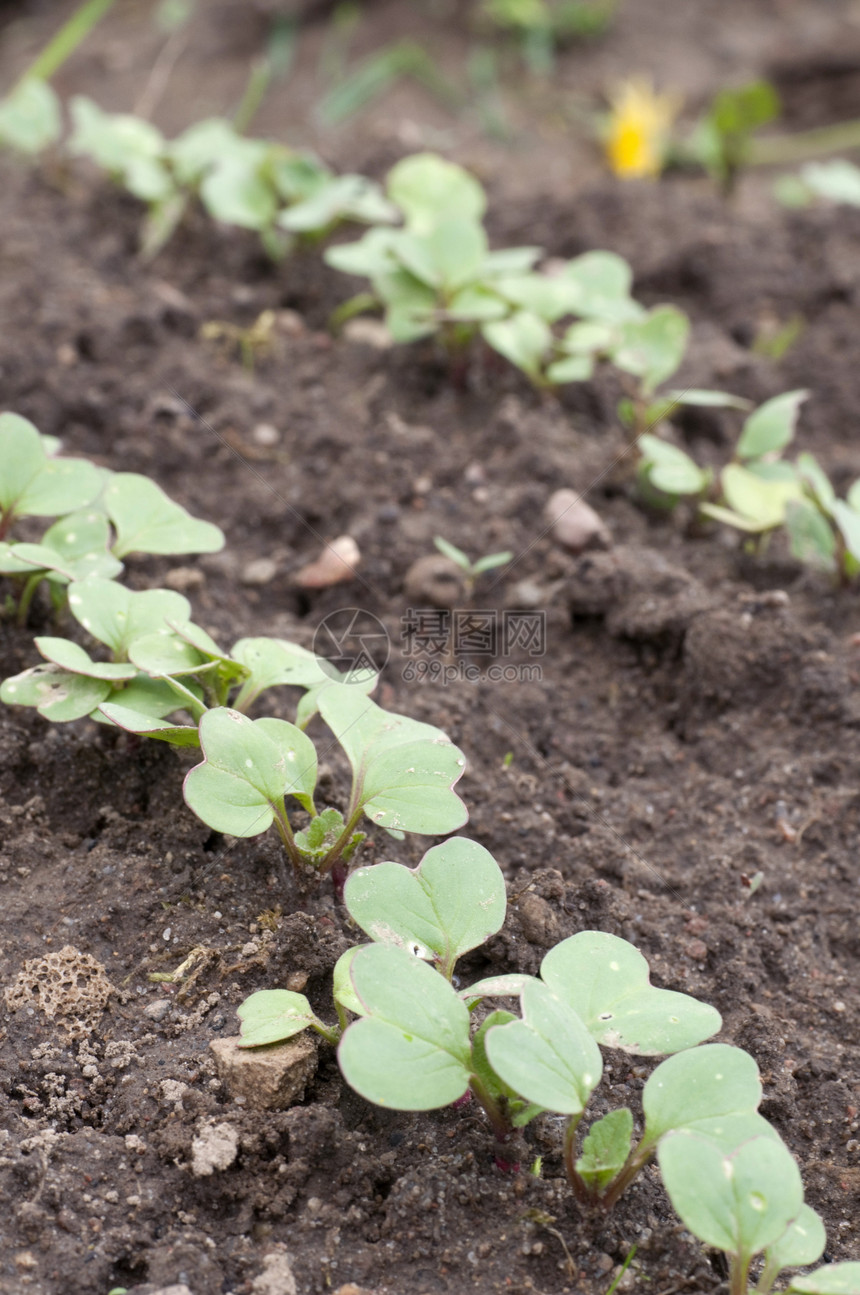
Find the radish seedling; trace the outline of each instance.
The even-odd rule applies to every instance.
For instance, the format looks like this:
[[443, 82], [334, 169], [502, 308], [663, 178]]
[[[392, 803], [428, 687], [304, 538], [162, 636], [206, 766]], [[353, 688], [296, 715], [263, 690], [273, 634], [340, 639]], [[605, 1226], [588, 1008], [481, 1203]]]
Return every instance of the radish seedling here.
[[196, 194], [214, 220], [258, 232], [267, 251], [277, 259], [285, 254], [297, 237], [319, 239], [342, 220], [380, 224], [394, 219], [397, 213], [374, 182], [355, 174], [336, 176], [313, 155], [296, 152], [270, 141], [246, 137], [227, 119], [213, 118], [196, 123], [171, 142], [146, 121], [132, 115], [106, 113], [91, 100], [79, 95], [70, 102], [74, 129], [68, 144], [71, 153], [88, 157], [149, 208], [142, 241], [145, 254], [153, 255], [165, 245], [184, 215], [191, 197]]
[[496, 569], [510, 562], [514, 555], [511, 550], [487, 555], [472, 561], [465, 552], [442, 537], [437, 535], [434, 539], [434, 544], [438, 551], [455, 563], [462, 570], [467, 599], [471, 599], [477, 579], [480, 575]]

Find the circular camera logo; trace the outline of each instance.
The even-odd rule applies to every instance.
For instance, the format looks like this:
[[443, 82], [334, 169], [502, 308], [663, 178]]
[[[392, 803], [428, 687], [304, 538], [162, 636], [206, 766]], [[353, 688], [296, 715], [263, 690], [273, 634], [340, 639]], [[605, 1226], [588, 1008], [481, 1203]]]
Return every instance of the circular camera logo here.
[[321, 621], [314, 634], [313, 650], [331, 677], [346, 683], [358, 682], [369, 673], [379, 673], [388, 661], [390, 650], [389, 636], [382, 622], [374, 615], [362, 609], [351, 607], [332, 611]]

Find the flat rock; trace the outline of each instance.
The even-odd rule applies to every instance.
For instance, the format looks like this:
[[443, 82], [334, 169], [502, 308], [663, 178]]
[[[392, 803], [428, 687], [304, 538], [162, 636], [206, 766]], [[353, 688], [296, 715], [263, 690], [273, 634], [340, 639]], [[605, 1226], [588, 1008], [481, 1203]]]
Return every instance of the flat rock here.
[[257, 1110], [283, 1110], [301, 1099], [308, 1081], [315, 1072], [317, 1065], [317, 1051], [312, 1039], [303, 1034], [281, 1043], [253, 1049], [241, 1048], [239, 1036], [211, 1040], [209, 1046], [214, 1055], [219, 1076], [233, 1099], [241, 1099], [247, 1107]]

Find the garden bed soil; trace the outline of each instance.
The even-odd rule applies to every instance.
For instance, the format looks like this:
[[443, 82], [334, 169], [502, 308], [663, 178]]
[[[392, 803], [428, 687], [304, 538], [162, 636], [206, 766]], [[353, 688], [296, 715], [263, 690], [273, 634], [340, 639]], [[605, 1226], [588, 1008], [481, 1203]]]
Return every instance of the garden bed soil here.
[[[809, 1201], [826, 1219], [830, 1259], [860, 1258], [860, 1019], [857, 856], [860, 719], [857, 596], [797, 567], [776, 542], [763, 560], [744, 555], [735, 536], [644, 512], [634, 504], [608, 379], [545, 399], [486, 355], [456, 381], [430, 345], [384, 350], [373, 334], [332, 340], [323, 323], [348, 288], [313, 255], [270, 267], [249, 237], [194, 219], [149, 268], [134, 260], [138, 207], [85, 173], [50, 164], [30, 170], [2, 161], [2, 403], [108, 468], [147, 473], [190, 510], [223, 526], [228, 547], [202, 559], [130, 560], [131, 585], [180, 587], [219, 642], [265, 633], [308, 645], [327, 612], [358, 605], [383, 621], [393, 647], [379, 692], [383, 705], [443, 727], [466, 754], [467, 833], [490, 849], [506, 873], [511, 903], [503, 932], [460, 965], [463, 982], [493, 972], [536, 971], [545, 949], [575, 931], [596, 928], [632, 939], [650, 961], [655, 983], [699, 995], [723, 1013], [722, 1039], [751, 1051], [765, 1079], [763, 1108], [799, 1160]], [[330, 1017], [330, 969], [354, 936], [328, 885], [299, 888], [272, 838], [225, 842], [191, 815], [180, 796], [186, 754], [84, 722], [50, 727], [31, 711], [0, 711], [0, 983], [9, 988], [28, 961], [75, 949], [68, 1002], [111, 984], [106, 1010], [45, 1016], [45, 982], [0, 1019], [0, 1293], [65, 1295], [186, 1285], [194, 1295], [308, 1293], [605, 1292], [635, 1245], [635, 1257], [618, 1288], [663, 1294], [725, 1290], [722, 1262], [684, 1231], [651, 1168], [610, 1216], [583, 1214], [563, 1181], [559, 1120], [544, 1116], [526, 1131], [522, 1170], [541, 1156], [541, 1175], [500, 1171], [483, 1118], [472, 1108], [413, 1115], [377, 1110], [349, 1092], [326, 1046], [303, 1100], [286, 1111], [260, 1113], [233, 1101], [217, 1077], [210, 1041], [237, 1033], [236, 1006], [256, 988], [302, 984], [317, 1012]], [[537, 182], [527, 125], [548, 159], [568, 143], [542, 89], [510, 97], [516, 137], [502, 146], [407, 87], [325, 140], [331, 161], [374, 169], [446, 130], [454, 153], [483, 163], [495, 239], [539, 243], [558, 256], [607, 245], [631, 258], [642, 300], [675, 300], [696, 322], [684, 383], [720, 386], [757, 400], [793, 387], [810, 387], [798, 441], [818, 454], [840, 490], [860, 475], [856, 347], [860, 214], [836, 210], [784, 213], [754, 176], [728, 205], [697, 177], [626, 186], [602, 175], [583, 142], [569, 144], [584, 164], [574, 186], [568, 161]], [[848, 6], [697, 4], [693, 13], [645, 0], [599, 45], [559, 60], [562, 87], [646, 66], [644, 39], [664, 80], [693, 58], [702, 95], [733, 67], [766, 72], [776, 55], [805, 86], [846, 33]], [[481, 607], [546, 610], [546, 654], [505, 663], [542, 669], [539, 680], [410, 680], [402, 630], [405, 573], [439, 533], [474, 555], [510, 547], [518, 561], [478, 590]], [[163, 107], [168, 127], [228, 104], [248, 53], [225, 42], [226, 2], [203, 11], [180, 107], [172, 87]], [[131, 41], [145, 5], [116, 12], [64, 75], [68, 92], [103, 71], [105, 107], [126, 107], [153, 51]], [[572, 557], [554, 543], [541, 518], [547, 498], [560, 485], [585, 491], [613, 535], [611, 548]], [[292, 574], [345, 532], [359, 543], [363, 561], [356, 581], [320, 592], [297, 589]], [[207, 320], [249, 326], [266, 309], [277, 313], [269, 346], [249, 373], [230, 350], [199, 338]], [[33, 632], [51, 632], [47, 606], [36, 600], [27, 629], [0, 620], [3, 676], [34, 663]], [[729, 417], [695, 416], [682, 431], [702, 460], [724, 462], [735, 432]], [[22, 6], [6, 50], [9, 74], [57, 19], [55, 6]], [[613, 1054], [602, 1094], [635, 1109], [651, 1064]], [[754, 339], [796, 313], [805, 321], [801, 337], [778, 364], [754, 352]], [[196, 1174], [192, 1144], [219, 1124], [236, 1152], [227, 1168]], [[428, 842], [373, 837], [363, 858], [416, 863]], [[265, 109], [273, 132], [279, 105], [300, 118], [312, 85], [302, 71]], [[361, 40], [390, 38], [395, 5], [371, 6]], [[335, 805], [348, 790], [344, 763], [331, 751], [322, 780]], [[452, 68], [471, 36], [436, 21]], [[152, 982], [197, 951], [189, 979]], [[288, 716], [296, 698], [275, 694], [277, 713]], [[203, 73], [224, 70], [217, 94]]]

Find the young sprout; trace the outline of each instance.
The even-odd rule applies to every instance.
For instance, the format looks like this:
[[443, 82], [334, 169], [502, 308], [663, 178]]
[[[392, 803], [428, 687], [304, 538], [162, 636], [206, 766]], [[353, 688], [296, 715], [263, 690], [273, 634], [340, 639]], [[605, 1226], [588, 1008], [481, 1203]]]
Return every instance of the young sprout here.
[[476, 581], [480, 575], [496, 569], [510, 562], [514, 555], [510, 550], [487, 555], [472, 562], [465, 552], [440, 536], [435, 536], [434, 544], [438, 551], [457, 565], [463, 574], [467, 599], [471, 601]]

